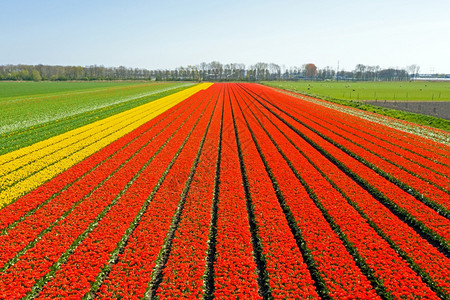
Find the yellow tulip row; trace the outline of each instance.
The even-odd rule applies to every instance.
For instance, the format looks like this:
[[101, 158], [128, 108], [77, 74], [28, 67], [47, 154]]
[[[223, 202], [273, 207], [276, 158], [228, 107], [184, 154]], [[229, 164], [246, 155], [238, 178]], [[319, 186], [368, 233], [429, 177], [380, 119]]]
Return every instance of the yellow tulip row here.
[[212, 84], [204, 83], [143, 105], [107, 118], [76, 129], [24, 148], [0, 156], [0, 207], [3, 207], [23, 195], [34, 189], [50, 179], [91, 155], [121, 137], [142, 125], [187, 98], [201, 90], [207, 88]]

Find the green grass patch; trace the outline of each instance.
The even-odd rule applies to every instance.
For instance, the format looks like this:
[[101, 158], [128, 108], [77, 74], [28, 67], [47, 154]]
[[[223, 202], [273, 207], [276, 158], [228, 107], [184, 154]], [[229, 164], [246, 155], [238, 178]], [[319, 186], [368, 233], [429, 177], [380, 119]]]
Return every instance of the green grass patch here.
[[[384, 108], [364, 103], [363, 101], [344, 99], [337, 97], [340, 93], [337, 87], [327, 90], [332, 92], [326, 93], [327, 87], [322, 88], [320, 94], [315, 91], [311, 92], [311, 90], [300, 90], [300, 87], [308, 86], [308, 84], [322, 85], [326, 85], [326, 82], [262, 82], [262, 84], [314, 97], [329, 101], [335, 103], [387, 116], [402, 120], [443, 130], [450, 131], [450, 121], [448, 120], [431, 116], [397, 110], [388, 108]], [[380, 88], [379, 92], [383, 92], [383, 87], [387, 86], [398, 85], [404, 83], [396, 82], [380, 82], [371, 83], [367, 82], [361, 82], [362, 85], [367, 84], [369, 87], [372, 83], [374, 88], [377, 84]], [[412, 82], [412, 84], [435, 84], [437, 86], [450, 88], [450, 83], [430, 82]], [[342, 91], [342, 88], [346, 89], [344, 84], [354, 84], [352, 83], [339, 82], [338, 85]], [[335, 84], [333, 81], [328, 84]], [[442, 90], [441, 96], [445, 93]], [[424, 99], [415, 99], [418, 100], [424, 101]], [[367, 100], [376, 100], [374, 99], [364, 99]], [[450, 95], [448, 99], [450, 102]], [[410, 84], [410, 82], [405, 83]]]
[[79, 127], [108, 117], [180, 91], [192, 85], [192, 83], [151, 83], [141, 84], [114, 86], [107, 88], [83, 90], [75, 90], [37, 96], [30, 99], [26, 95], [22, 98], [16, 98], [12, 101], [5, 100], [0, 102], [0, 155], [38, 142]]
[[301, 93], [306, 93], [320, 97], [325, 96], [337, 99], [346, 100], [381, 100], [412, 101], [450, 101], [450, 82], [428, 82], [424, 81], [388, 82], [356, 82], [334, 81], [277, 81], [273, 82], [262, 82], [264, 84]]

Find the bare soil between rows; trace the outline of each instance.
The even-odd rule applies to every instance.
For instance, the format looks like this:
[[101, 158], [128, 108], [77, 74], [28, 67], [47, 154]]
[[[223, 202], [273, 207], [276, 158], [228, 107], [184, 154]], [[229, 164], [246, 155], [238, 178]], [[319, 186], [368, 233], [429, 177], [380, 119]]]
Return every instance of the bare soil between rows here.
[[432, 116], [445, 119], [450, 120], [450, 102], [434, 102], [426, 101], [428, 102], [396, 101], [364, 101], [364, 103], [374, 105], [380, 107], [393, 109], [426, 115]]

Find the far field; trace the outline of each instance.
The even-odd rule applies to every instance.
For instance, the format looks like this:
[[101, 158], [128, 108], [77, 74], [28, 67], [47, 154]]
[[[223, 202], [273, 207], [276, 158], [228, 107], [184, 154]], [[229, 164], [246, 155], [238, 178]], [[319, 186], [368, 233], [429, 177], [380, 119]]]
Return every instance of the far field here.
[[68, 92], [83, 90], [103, 89], [107, 88], [143, 85], [148, 85], [148, 82], [135, 82], [125, 81], [121, 82], [117, 81], [92, 82], [88, 81], [84, 82], [73, 82], [69, 81], [65, 82], [51, 81], [36, 82], [24, 81], [10, 81], [8, 82], [0, 82], [0, 101], [6, 98], [15, 97], [20, 97], [32, 95], [32, 96], [57, 93]]
[[[193, 85], [194, 83], [156, 82], [15, 82], [0, 82], [0, 155], [51, 137], [72, 129], [82, 126], [163, 97], [181, 90]], [[14, 134], [14, 139], [9, 138]]]
[[426, 82], [422, 81], [400, 82], [348, 82], [342, 81], [338, 82], [304, 81], [287, 81], [283, 82], [263, 82], [267, 85], [311, 95], [331, 97], [331, 98], [347, 100], [373, 100], [420, 101], [450, 101], [450, 82]]

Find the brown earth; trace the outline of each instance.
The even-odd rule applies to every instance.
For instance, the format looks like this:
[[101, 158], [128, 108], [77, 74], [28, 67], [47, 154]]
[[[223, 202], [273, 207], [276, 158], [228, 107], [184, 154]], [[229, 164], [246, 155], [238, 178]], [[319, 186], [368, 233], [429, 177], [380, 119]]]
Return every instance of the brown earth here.
[[416, 113], [432, 116], [445, 119], [450, 120], [450, 102], [429, 102], [403, 101], [363, 101], [365, 103], [381, 107]]

